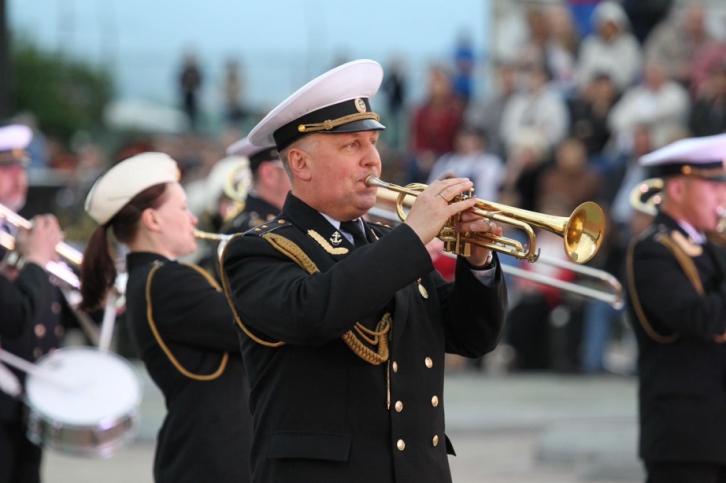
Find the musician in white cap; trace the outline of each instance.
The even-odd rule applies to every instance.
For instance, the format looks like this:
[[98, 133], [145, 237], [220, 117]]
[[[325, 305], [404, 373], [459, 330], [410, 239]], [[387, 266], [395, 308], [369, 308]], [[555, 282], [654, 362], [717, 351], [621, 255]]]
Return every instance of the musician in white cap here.
[[227, 150], [227, 154], [247, 157], [249, 161], [249, 167], [252, 179], [250, 188], [245, 199], [244, 209], [222, 229], [226, 233], [241, 233], [272, 219], [280, 212], [291, 186], [280, 159], [278, 150], [275, 145], [260, 147], [251, 144], [248, 138], [244, 138], [230, 146]]
[[180, 263], [176, 259], [196, 251], [195, 231], [197, 219], [187, 208], [185, 191], [178, 181], [179, 171], [176, 161], [164, 154], [151, 152], [137, 155], [120, 162], [100, 177], [93, 186], [86, 200], [86, 212], [99, 224], [84, 253], [81, 292], [83, 296], [82, 309], [91, 310], [101, 305], [116, 278], [115, 263], [109, 252], [109, 231], [131, 251], [127, 257], [126, 314], [132, 340], [151, 377], [164, 394], [168, 413], [158, 435], [153, 477], [157, 483], [207, 481], [236, 483], [249, 481], [249, 451], [251, 423], [247, 402], [249, 389], [239, 353], [238, 338], [229, 306], [215, 281], [197, 266]]
[[[63, 238], [56, 218], [51, 215], [41, 215], [33, 218], [31, 230], [21, 229], [9, 222], [0, 213], [0, 324], [0, 349], [33, 362], [58, 345], [63, 332], [58, 293], [51, 284], [45, 268], [51, 260], [56, 258], [55, 247]], [[11, 394], [5, 394], [0, 387], [0, 482], [31, 483], [40, 481], [41, 449], [27, 440], [21, 400]], [[0, 128], [0, 202], [12, 215], [24, 206], [28, 188], [28, 183], [26, 170], [29, 160], [26, 149], [32, 139], [32, 131], [26, 126], [13, 125]], [[5, 263], [13, 239], [15, 252], [19, 257], [12, 268]], [[12, 368], [12, 373], [3, 371], [5, 377], [16, 377], [16, 386], [21, 387], [25, 374]]]
[[630, 245], [627, 256], [627, 273], [631, 320], [638, 340], [638, 355], [640, 435], [639, 453], [648, 473], [647, 483], [711, 483], [726, 482], [726, 359], [726, 271], [724, 247], [709, 240], [708, 234], [716, 232], [726, 203], [726, 134], [681, 140], [642, 157], [639, 164], [653, 169], [664, 182], [657, 214], [650, 228]]
[[253, 389], [249, 400], [254, 419], [252, 470], [254, 483], [289, 481], [326, 483], [451, 482], [447, 455], [454, 451], [445, 434], [443, 399], [444, 352], [477, 358], [492, 349], [499, 340], [506, 310], [506, 291], [496, 254], [475, 248], [470, 259], [458, 259], [455, 283], [447, 283], [435, 271], [426, 248], [452, 214], [464, 212], [459, 231], [502, 233], [500, 228], [466, 212], [475, 201], [450, 202], [473, 185], [467, 178], [436, 181], [417, 198], [406, 222], [393, 230], [366, 222], [361, 218], [375, 203], [377, 190], [366, 185], [368, 175], [380, 176], [381, 162], [376, 145], [383, 126], [369, 104], [380, 85], [383, 73], [377, 62], [362, 60], [342, 65], [309, 82], [272, 111], [249, 134], [250, 143], [260, 146], [275, 144], [293, 186], [278, 217], [233, 238], [222, 255], [222, 279], [240, 328], [243, 357]]

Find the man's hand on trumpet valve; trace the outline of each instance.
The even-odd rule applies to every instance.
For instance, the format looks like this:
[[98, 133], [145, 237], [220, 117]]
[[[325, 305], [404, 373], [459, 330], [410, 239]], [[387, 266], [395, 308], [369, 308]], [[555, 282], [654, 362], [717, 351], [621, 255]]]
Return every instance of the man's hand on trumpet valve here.
[[[457, 213], [462, 213], [462, 222], [455, 228], [461, 232], [474, 232], [487, 233], [492, 232], [496, 235], [501, 235], [501, 228], [481, 217], [472, 213], [465, 212], [474, 207], [477, 200], [472, 198], [456, 202], [450, 202], [456, 197], [472, 188], [474, 184], [467, 178], [453, 178], [434, 181], [417, 197], [405, 221], [416, 233], [425, 245], [438, 235], [446, 222]], [[482, 266], [489, 260], [490, 250], [484, 248], [472, 246], [472, 255], [468, 260], [472, 266]]]
[[[455, 227], [456, 231], [460, 233], [473, 233], [490, 234], [496, 236], [502, 236], [502, 229], [496, 223], [471, 212], [462, 213], [460, 222]], [[489, 260], [491, 250], [481, 247], [475, 245], [471, 245], [471, 256], [467, 258], [468, 262], [475, 267], [479, 267], [485, 265]]]
[[56, 246], [64, 239], [57, 219], [52, 215], [40, 215], [33, 218], [32, 222], [32, 226], [29, 230], [21, 228], [16, 238], [16, 249], [26, 262], [33, 262], [44, 268], [51, 261], [57, 260]]

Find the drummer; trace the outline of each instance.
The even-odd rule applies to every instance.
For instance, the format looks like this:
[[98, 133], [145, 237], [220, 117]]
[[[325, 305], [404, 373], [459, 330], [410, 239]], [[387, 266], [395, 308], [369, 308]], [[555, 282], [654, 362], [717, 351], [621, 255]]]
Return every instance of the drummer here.
[[177, 258], [193, 253], [196, 248], [194, 229], [198, 219], [187, 209], [186, 193], [178, 181], [179, 170], [176, 161], [163, 153], [144, 153], [126, 159], [109, 170], [96, 181], [86, 199], [86, 212], [100, 225], [93, 234], [85, 251], [82, 268], [82, 309], [91, 310], [100, 306], [117, 276], [109, 245], [109, 231], [130, 250], [127, 260], [128, 281], [126, 288], [127, 318], [132, 340], [152, 379], [164, 394], [168, 413], [159, 433], [154, 465], [154, 478], [157, 483], [213, 481], [222, 482], [250, 482], [249, 457], [251, 429], [251, 418], [248, 406], [248, 383], [239, 352], [239, 343], [229, 306], [216, 283], [198, 267], [177, 262]]

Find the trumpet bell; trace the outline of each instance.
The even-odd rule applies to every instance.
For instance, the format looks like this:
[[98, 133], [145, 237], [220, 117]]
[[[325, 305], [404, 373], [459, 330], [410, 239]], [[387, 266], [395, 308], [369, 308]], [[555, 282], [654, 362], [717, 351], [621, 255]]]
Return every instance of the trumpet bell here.
[[592, 202], [585, 202], [577, 207], [570, 216], [563, 231], [563, 237], [565, 248], [567, 255], [573, 262], [580, 263], [585, 263], [592, 259], [599, 249], [602, 243], [605, 223], [605, 216], [603, 211], [600, 206]]

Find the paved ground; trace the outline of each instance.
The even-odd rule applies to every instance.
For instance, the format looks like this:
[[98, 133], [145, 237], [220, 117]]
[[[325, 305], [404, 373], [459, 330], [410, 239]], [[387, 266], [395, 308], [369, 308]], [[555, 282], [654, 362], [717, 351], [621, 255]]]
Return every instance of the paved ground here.
[[[455, 483], [569, 483], [584, 482], [615, 483], [634, 483], [643, 481], [641, 468], [635, 458], [636, 436], [636, 385], [634, 379], [625, 377], [600, 377], [560, 376], [548, 374], [495, 376], [478, 374], [450, 374], [446, 382], [446, 405], [448, 432], [459, 456], [450, 459]], [[47, 452], [44, 468], [44, 483], [152, 483], [151, 472], [155, 433], [164, 415], [163, 400], [147, 379], [145, 398], [142, 407], [142, 431], [136, 443], [107, 460], [80, 459]]]

